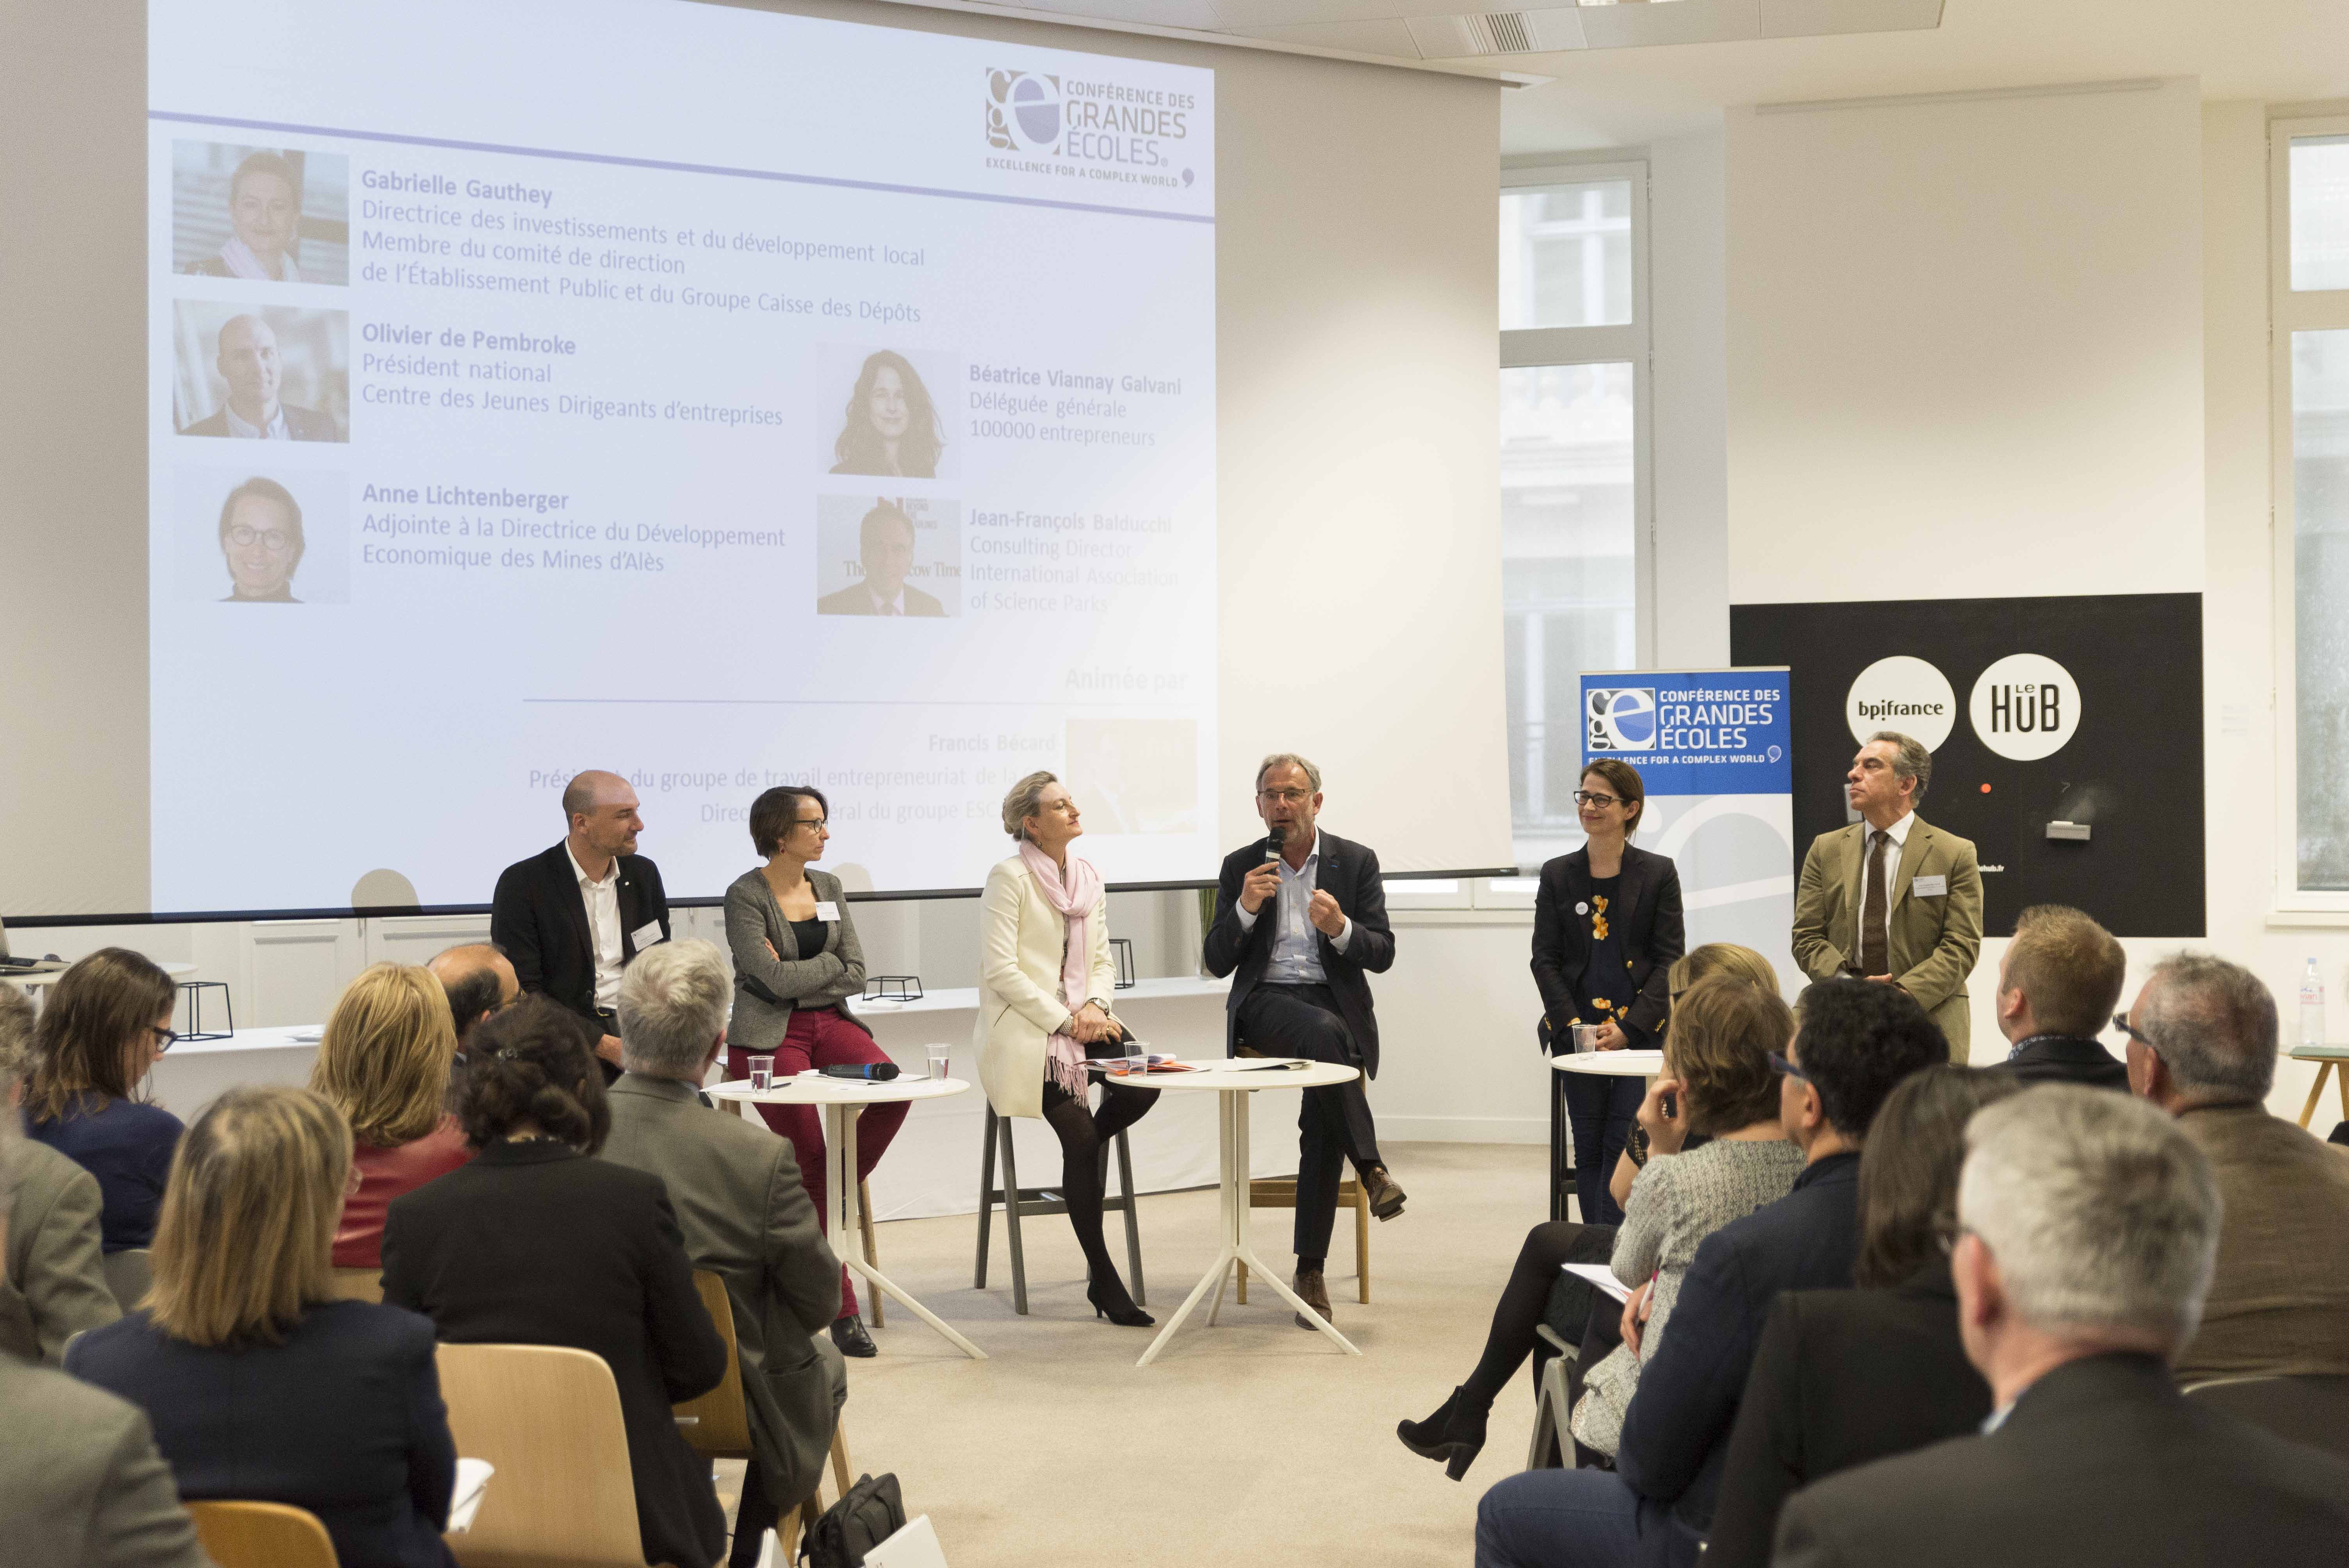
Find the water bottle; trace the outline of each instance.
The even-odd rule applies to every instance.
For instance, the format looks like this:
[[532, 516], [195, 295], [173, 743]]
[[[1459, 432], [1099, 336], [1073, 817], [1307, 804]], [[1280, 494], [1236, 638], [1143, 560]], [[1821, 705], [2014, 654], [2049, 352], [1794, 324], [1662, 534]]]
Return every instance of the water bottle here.
[[2320, 1046], [2325, 1043], [2325, 1014], [2323, 988], [2318, 961], [2315, 957], [2309, 957], [2300, 989], [2300, 1043], [2303, 1046]]

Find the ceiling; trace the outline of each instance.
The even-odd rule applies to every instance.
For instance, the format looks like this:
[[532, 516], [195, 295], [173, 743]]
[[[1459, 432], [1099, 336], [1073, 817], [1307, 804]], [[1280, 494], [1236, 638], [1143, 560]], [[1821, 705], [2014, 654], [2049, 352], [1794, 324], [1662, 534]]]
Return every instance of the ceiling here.
[[[2199, 77], [2204, 98], [2303, 101], [2349, 97], [2349, 0], [1649, 0], [1578, 6], [1539, 0], [1518, 11], [1481, 11], [1460, 0], [1012, 0], [1028, 12], [1253, 37], [1397, 59], [1429, 59], [1554, 79], [1504, 97], [1502, 150], [1505, 154], [1577, 150], [1639, 143], [1712, 127], [1723, 108], [1741, 105], [2157, 77]], [[943, 0], [957, 8], [989, 9], [983, 0]]]

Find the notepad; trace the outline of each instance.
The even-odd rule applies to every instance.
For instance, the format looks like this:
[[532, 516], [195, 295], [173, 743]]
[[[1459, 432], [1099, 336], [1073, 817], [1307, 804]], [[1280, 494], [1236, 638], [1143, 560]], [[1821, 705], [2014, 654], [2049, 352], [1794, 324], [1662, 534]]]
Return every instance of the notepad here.
[[1618, 1280], [1608, 1264], [1568, 1263], [1561, 1265], [1564, 1272], [1581, 1279], [1599, 1289], [1618, 1303], [1628, 1303], [1632, 1290]]
[[468, 1531], [483, 1497], [488, 1482], [494, 1473], [494, 1467], [486, 1460], [461, 1457], [457, 1460], [455, 1483], [448, 1529], [450, 1533]]

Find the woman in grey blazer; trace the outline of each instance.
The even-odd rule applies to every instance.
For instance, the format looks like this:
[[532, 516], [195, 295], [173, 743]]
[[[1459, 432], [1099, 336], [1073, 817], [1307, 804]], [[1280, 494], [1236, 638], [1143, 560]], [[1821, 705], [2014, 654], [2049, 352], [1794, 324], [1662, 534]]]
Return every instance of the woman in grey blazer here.
[[[725, 892], [726, 927], [735, 971], [736, 999], [729, 1033], [728, 1073], [734, 1079], [747, 1078], [750, 1054], [773, 1054], [777, 1077], [832, 1065], [878, 1065], [890, 1059], [845, 1006], [863, 990], [866, 967], [838, 878], [811, 867], [828, 843], [828, 802], [812, 786], [781, 786], [762, 792], [750, 809], [749, 826], [755, 848], [767, 862], [737, 879]], [[759, 1106], [770, 1129], [790, 1140], [820, 1220], [827, 1214], [824, 1145], [820, 1119], [813, 1106]], [[883, 1156], [908, 1111], [903, 1102], [869, 1108], [858, 1120], [858, 1179], [863, 1181]], [[863, 1324], [851, 1277], [843, 1267], [841, 1316], [831, 1326], [833, 1341], [845, 1356], [872, 1357], [878, 1351]]]

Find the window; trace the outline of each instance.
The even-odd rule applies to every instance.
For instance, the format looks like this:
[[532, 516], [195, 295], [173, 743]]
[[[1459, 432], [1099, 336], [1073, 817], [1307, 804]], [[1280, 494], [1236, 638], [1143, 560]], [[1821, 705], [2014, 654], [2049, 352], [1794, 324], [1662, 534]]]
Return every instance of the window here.
[[[1581, 750], [1577, 699], [1582, 672], [1635, 667], [1643, 658], [1640, 609], [1649, 543], [1646, 458], [1645, 167], [1614, 165], [1506, 171], [1500, 199], [1500, 438], [1506, 676], [1515, 858], [1525, 872], [1581, 842], [1572, 801]], [[1482, 892], [1501, 898], [1508, 890], [1495, 884]]]
[[2287, 826], [2278, 872], [2279, 905], [2287, 910], [2349, 912], [2349, 120], [2276, 122], [2271, 129], [2277, 209], [2273, 300], [2276, 405], [2291, 416], [2277, 421], [2277, 574], [2289, 592], [2279, 598], [2279, 669], [2280, 820]]

